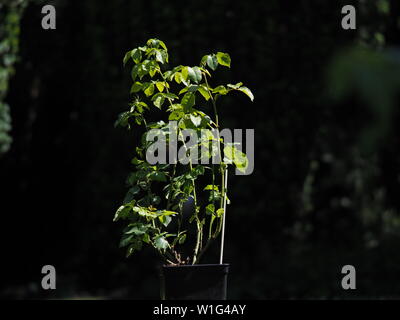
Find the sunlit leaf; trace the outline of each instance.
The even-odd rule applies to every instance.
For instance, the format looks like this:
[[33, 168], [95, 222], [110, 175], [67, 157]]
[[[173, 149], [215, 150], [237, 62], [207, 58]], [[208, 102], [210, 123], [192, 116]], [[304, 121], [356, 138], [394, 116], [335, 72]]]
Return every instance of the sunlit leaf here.
[[229, 54], [228, 53], [218, 52], [216, 56], [219, 64], [224, 65], [222, 66], [230, 67], [231, 59]]

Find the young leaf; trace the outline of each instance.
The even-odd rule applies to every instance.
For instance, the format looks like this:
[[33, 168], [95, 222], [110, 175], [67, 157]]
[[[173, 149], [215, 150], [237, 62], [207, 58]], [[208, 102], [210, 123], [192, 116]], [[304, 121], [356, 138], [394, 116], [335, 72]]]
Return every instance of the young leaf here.
[[189, 67], [187, 68], [188, 72], [188, 76], [190, 80], [196, 83], [199, 83], [201, 81], [202, 77], [201, 70], [197, 67], [192, 67], [194, 68]]
[[161, 109], [162, 106], [165, 100], [164, 95], [163, 97], [160, 93], [160, 95], [156, 95], [152, 97], [155, 98], [151, 100], [153, 100], [153, 104], [158, 108]]
[[144, 91], [144, 92], [147, 97], [151, 96], [154, 92], [154, 84], [152, 83], [150, 83]]
[[163, 92], [165, 85], [165, 83], [160, 81], [157, 81], [156, 84], [156, 86], [159, 92]]
[[219, 85], [219, 86], [213, 89], [212, 92], [214, 93], [223, 94], [221, 95], [225, 95], [229, 92], [228, 91], [223, 85]]
[[130, 51], [126, 52], [126, 53], [123, 59], [123, 64], [126, 65], [126, 64], [130, 58], [131, 56], [131, 51]]
[[222, 66], [230, 67], [231, 59], [229, 54], [228, 53], [218, 52], [216, 56], [219, 64], [224, 65]]
[[140, 50], [135, 48], [131, 52], [131, 56], [133, 60], [136, 64], [140, 63], [140, 62], [142, 58], [142, 54]]
[[162, 236], [159, 236], [155, 238], [154, 243], [155, 247], [160, 250], [164, 250], [168, 248], [169, 246], [169, 244], [167, 240]]
[[113, 221], [116, 221], [120, 219], [126, 219], [131, 211], [131, 207], [126, 205], [121, 205], [117, 210], [113, 219]]
[[244, 83], [240, 82], [234, 85], [230, 84], [227, 85], [227, 87], [234, 89], [239, 89], [242, 85]]
[[179, 85], [182, 81], [182, 73], [178, 72], [177, 71], [174, 75], [175, 82], [176, 81]]
[[166, 46], [164, 42], [161, 40], [159, 40], [159, 43], [164, 50], [167, 51], [168, 51]]
[[239, 88], [238, 89], [238, 90], [246, 94], [251, 100], [252, 101], [254, 100], [254, 96], [249, 88], [243, 86]]
[[218, 65], [218, 58], [213, 54], [207, 56], [207, 60], [206, 61], [208, 66], [214, 71], [215, 71]]
[[242, 172], [245, 172], [248, 166], [248, 160], [246, 155], [242, 152], [232, 145], [228, 145], [226, 146], [225, 146], [223, 151], [224, 153], [224, 161], [227, 160], [234, 163], [237, 169]]
[[195, 116], [191, 114], [190, 117], [191, 120], [194, 126], [198, 127], [201, 123], [202, 118], [199, 116]]
[[206, 86], [203, 86], [203, 85], [199, 87], [198, 90], [200, 93], [205, 99], [207, 102], [210, 99], [210, 95], [208, 90], [207, 90]]
[[214, 185], [208, 185], [202, 190], [210, 190], [219, 191], [218, 186], [216, 185], [212, 186]]
[[172, 219], [170, 216], [166, 215], [161, 215], [163, 216], [159, 216], [158, 218], [161, 223], [166, 227], [168, 226]]
[[149, 46], [154, 47], [158, 47], [160, 43], [160, 40], [156, 39], [149, 39], [146, 44]]
[[155, 53], [156, 57], [156, 61], [157, 61], [163, 64], [167, 61], [167, 56], [164, 50], [156, 50]]
[[214, 214], [215, 210], [215, 206], [212, 204], [208, 204], [206, 207], [206, 214], [207, 214], [211, 215]]
[[188, 87], [184, 87], [186, 88], [181, 89], [179, 93], [177, 94], [182, 95], [180, 94], [184, 93], [188, 91]]

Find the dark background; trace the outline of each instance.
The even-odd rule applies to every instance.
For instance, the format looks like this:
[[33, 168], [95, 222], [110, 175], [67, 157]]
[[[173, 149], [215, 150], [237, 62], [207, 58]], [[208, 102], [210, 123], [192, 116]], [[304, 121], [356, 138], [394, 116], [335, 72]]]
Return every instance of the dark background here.
[[[225, 261], [231, 264], [229, 279], [229, 298], [261, 299], [292, 298], [398, 298], [400, 293], [399, 136], [396, 93], [390, 101], [390, 114], [379, 127], [375, 115], [355, 89], [343, 100], [334, 99], [329, 91], [332, 80], [325, 75], [336, 66], [332, 59], [345, 47], [360, 45], [380, 53], [397, 44], [399, 37], [399, 5], [397, 0], [365, 1], [274, 0], [246, 1], [217, 0], [203, 1], [120, 0], [108, 1], [31, 1], [20, 14], [19, 52], [5, 100], [10, 106], [12, 122], [12, 146], [0, 159], [1, 267], [0, 296], [4, 298], [81, 298], [86, 297], [147, 299], [159, 297], [156, 267], [161, 263], [152, 250], [144, 250], [126, 260], [124, 250], [118, 248], [122, 225], [111, 221], [126, 191], [125, 179], [131, 168], [130, 161], [134, 153], [135, 132], [113, 127], [117, 114], [127, 109], [131, 81], [128, 68], [123, 69], [122, 60], [124, 53], [153, 37], [163, 40], [168, 46], [171, 64], [196, 65], [204, 54], [219, 51], [231, 53], [231, 69], [219, 68], [213, 84], [244, 82], [255, 94], [254, 104], [239, 93], [221, 100], [220, 112], [224, 128], [255, 128], [255, 170], [251, 176], [231, 176], [226, 239]], [[46, 292], [41, 289], [41, 267], [47, 264], [55, 265], [57, 272], [57, 290]], [[348, 292], [341, 288], [341, 267], [347, 264], [355, 265], [357, 272], [357, 290]], [[41, 9], [44, 4], [53, 4], [57, 11], [57, 30], [41, 29]], [[343, 30], [341, 9], [344, 4], [354, 4], [357, 9], [357, 30]], [[373, 95], [380, 80], [362, 72], [355, 79], [367, 79]], [[354, 63], [346, 55], [349, 69], [339, 71], [339, 79], [346, 78]], [[208, 257], [210, 262], [218, 262], [215, 246]], [[381, 108], [380, 97], [388, 95], [383, 91], [372, 106]], [[2, 6], [0, 16], [4, 18], [10, 7]], [[362, 65], [362, 70], [369, 70], [367, 63]]]

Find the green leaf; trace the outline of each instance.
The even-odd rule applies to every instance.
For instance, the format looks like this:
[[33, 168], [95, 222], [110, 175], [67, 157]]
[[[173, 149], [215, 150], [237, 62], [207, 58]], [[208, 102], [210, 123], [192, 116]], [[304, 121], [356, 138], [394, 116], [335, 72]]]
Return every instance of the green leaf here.
[[139, 66], [138, 71], [138, 75], [141, 80], [148, 72], [149, 74], [151, 62], [150, 60], [144, 60], [143, 63], [136, 65]]
[[233, 162], [238, 170], [244, 173], [246, 170], [248, 166], [248, 160], [246, 155], [242, 152], [232, 145], [229, 145], [225, 146], [223, 151], [224, 153], [224, 161], [228, 160], [229, 162]]
[[167, 51], [168, 50], [165, 44], [162, 40], [159, 40], [159, 43], [164, 50]]
[[188, 91], [188, 87], [184, 87], [186, 88], [181, 89], [179, 93], [177, 94], [182, 95], [180, 94], [184, 93]]
[[132, 86], [130, 92], [130, 93], [134, 93], [138, 92], [142, 89], [143, 85], [143, 84], [139, 82], [135, 82]]
[[187, 68], [188, 72], [188, 76], [190, 80], [196, 83], [199, 83], [201, 81], [202, 77], [201, 70], [197, 67], [192, 67], [194, 68], [189, 67]]
[[221, 217], [224, 213], [224, 209], [223, 208], [219, 208], [216, 212], [217, 217]]
[[132, 223], [134, 224], [129, 224], [127, 228], [129, 230], [125, 232], [126, 235], [133, 234], [138, 235], [142, 235], [146, 233], [150, 227], [150, 225], [146, 224], [147, 225], [140, 223]]
[[116, 221], [120, 219], [126, 219], [131, 211], [131, 207], [130, 206], [122, 205], [117, 210], [114, 216], [113, 221]]
[[150, 83], [144, 91], [144, 92], [147, 97], [151, 96], [154, 92], [154, 84], [152, 83]]
[[158, 47], [160, 43], [160, 40], [156, 39], [149, 39], [146, 44], [149, 46], [154, 47]]
[[242, 85], [244, 83], [240, 82], [234, 85], [230, 84], [227, 85], [227, 87], [234, 89], [239, 89]]
[[224, 65], [222, 66], [230, 67], [231, 59], [228, 53], [218, 52], [216, 56], [219, 64]]
[[176, 121], [181, 119], [184, 115], [184, 112], [180, 111], [174, 111], [169, 115], [168, 120], [172, 121]]
[[212, 215], [213, 213], [214, 215], [215, 210], [215, 206], [212, 204], [208, 204], [205, 209], [206, 210], [206, 214]]
[[205, 86], [200, 86], [198, 89], [198, 90], [200, 93], [205, 99], [207, 102], [210, 98], [210, 94], [209, 92]]
[[132, 67], [131, 74], [132, 79], [134, 82], [137, 77], [139, 72], [139, 66], [141, 65], [136, 65]]
[[225, 95], [229, 92], [228, 91], [225, 87], [226, 86], [220, 85], [218, 86], [211, 91], [214, 93], [216, 93], [220, 94]]
[[181, 105], [186, 109], [184, 110], [189, 110], [190, 108], [194, 106], [195, 102], [195, 94], [192, 92], [187, 92], [183, 97], [181, 101]]
[[134, 157], [131, 161], [132, 164], [134, 165], [138, 165], [144, 162], [142, 161], [144, 160], [140, 160], [136, 158], [138, 157]]
[[176, 81], [179, 85], [182, 81], [183, 77], [182, 78], [182, 73], [178, 72], [177, 71], [174, 75], [175, 82]]
[[213, 54], [207, 56], [207, 60], [206, 61], [208, 66], [214, 71], [215, 71], [218, 65], [218, 58]]
[[167, 210], [159, 210], [157, 211], [158, 215], [176, 215], [177, 213], [178, 212]]
[[178, 96], [172, 93], [163, 93], [163, 96], [169, 99], [173, 100], [178, 98]]
[[155, 238], [154, 243], [155, 247], [160, 250], [164, 250], [168, 248], [169, 246], [169, 244], [167, 240], [162, 236], [159, 236]]
[[183, 110], [183, 106], [180, 104], [173, 104], [168, 107], [168, 111], [181, 111]]
[[191, 120], [194, 126], [198, 127], [201, 123], [201, 119], [202, 120], [201, 116], [195, 116], [191, 114], [190, 117]]
[[189, 67], [183, 67], [181, 71], [182, 76], [183, 80], [187, 81], [188, 77], [188, 71]]
[[168, 226], [172, 219], [170, 216], [166, 215], [161, 215], [163, 216], [159, 216], [158, 218], [161, 223], [166, 227]]
[[155, 50], [156, 61], [157, 61], [163, 64], [166, 62], [168, 62], [168, 55], [166, 51], [164, 50]]
[[144, 242], [148, 244], [150, 243], [150, 238], [149, 234], [145, 233], [147, 234], [144, 234], [142, 239], [143, 241]]
[[243, 86], [237, 89], [238, 90], [246, 94], [251, 100], [252, 101], [254, 100], [254, 96], [249, 88]]
[[219, 189], [217, 185], [208, 185], [202, 190], [207, 191], [205, 190], [210, 190], [219, 191]]
[[163, 82], [157, 81], [156, 84], [156, 86], [159, 92], [163, 92], [165, 85], [165, 83]]
[[142, 58], [142, 54], [140, 50], [138, 49], [133, 49], [131, 52], [131, 56], [133, 60], [136, 64], [140, 62]]
[[159, 93], [155, 94], [152, 98], [153, 103], [157, 108], [161, 109], [162, 106], [165, 100], [165, 99], [162, 93]]
[[129, 118], [133, 116], [132, 112], [128, 111], [127, 111], [118, 115], [118, 119], [115, 121], [114, 125], [115, 127], [120, 126], [124, 127], [127, 126], [129, 127]]
[[130, 51], [126, 52], [126, 53], [123, 59], [123, 65], [127, 65], [126, 64], [130, 58], [131, 56], [131, 51]]
[[154, 215], [150, 211], [143, 207], [138, 206], [134, 206], [133, 208], [132, 206], [132, 210], [142, 216], [149, 217], [155, 218], [154, 217]]

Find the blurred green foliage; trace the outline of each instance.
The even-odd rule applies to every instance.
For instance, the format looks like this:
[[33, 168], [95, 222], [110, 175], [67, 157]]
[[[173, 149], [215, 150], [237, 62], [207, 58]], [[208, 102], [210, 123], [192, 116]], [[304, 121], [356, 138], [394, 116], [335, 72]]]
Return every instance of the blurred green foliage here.
[[8, 84], [10, 78], [14, 72], [13, 66], [17, 59], [19, 40], [20, 27], [19, 26], [22, 13], [27, 4], [27, 1], [15, 0], [13, 1], [7, 1], [4, 3], [0, 3], [0, 84], [0, 155], [4, 153], [9, 149], [12, 139], [9, 133], [11, 129], [11, 119], [8, 105], [4, 100], [7, 94]]

